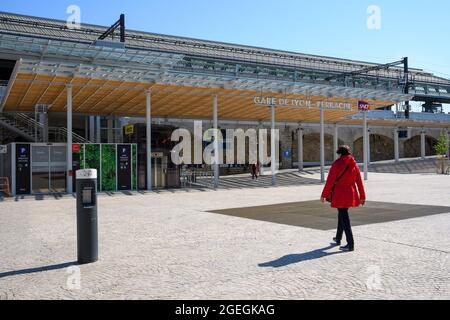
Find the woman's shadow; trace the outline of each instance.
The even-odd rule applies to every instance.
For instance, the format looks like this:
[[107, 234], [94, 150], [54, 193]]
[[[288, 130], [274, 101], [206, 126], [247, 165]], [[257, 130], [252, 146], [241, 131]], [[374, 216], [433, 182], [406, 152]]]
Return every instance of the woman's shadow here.
[[342, 251], [326, 252], [329, 250], [337, 246], [334, 244], [330, 244], [329, 246], [324, 248], [318, 249], [312, 251], [299, 254], [292, 254], [281, 257], [275, 260], [263, 263], [258, 264], [259, 267], [269, 267], [278, 268], [297, 263], [309, 260], [319, 259], [324, 257], [342, 253]]

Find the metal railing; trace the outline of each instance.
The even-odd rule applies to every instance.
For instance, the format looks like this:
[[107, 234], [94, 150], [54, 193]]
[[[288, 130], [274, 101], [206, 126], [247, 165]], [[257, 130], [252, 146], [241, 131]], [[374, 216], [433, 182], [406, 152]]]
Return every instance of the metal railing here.
[[[55, 136], [55, 141], [62, 142], [67, 142], [67, 129], [64, 127], [49, 127], [49, 136], [53, 135], [54, 138]], [[72, 133], [72, 142], [77, 143], [91, 143], [90, 141], [79, 135], [73, 132]]]
[[2, 117], [7, 120], [8, 123], [24, 134], [36, 140], [36, 138], [40, 138], [40, 133], [36, 133], [35, 131], [35, 127], [34, 120], [29, 118], [25, 115], [18, 113], [4, 113], [3, 112]]
[[[450, 122], [450, 114], [440, 113], [414, 112], [410, 112], [409, 120], [429, 121], [433, 121]], [[393, 111], [385, 110], [370, 110], [367, 115], [369, 119], [379, 119], [384, 120], [401, 119], [405, 119], [405, 112], [400, 112], [394, 113]], [[353, 119], [363, 119], [363, 114], [359, 113], [352, 116]]]
[[[430, 121], [441, 121], [449, 122], [450, 125], [450, 115], [443, 113], [438, 113], [418, 112], [410, 112], [409, 120]], [[405, 118], [405, 113], [403, 112], [398, 112], [396, 117], [401, 119]]]
[[[17, 129], [22, 131], [26, 134], [34, 138], [35, 142], [39, 142], [43, 140], [44, 125], [32, 118], [22, 113], [6, 113], [2, 115], [4, 115]], [[49, 138], [52, 137], [52, 142], [67, 142], [67, 129], [63, 127], [48, 127], [48, 132]], [[79, 135], [73, 132], [72, 131], [73, 142], [78, 143], [91, 143], [90, 141]]]
[[214, 175], [212, 170], [208, 169], [191, 168], [189, 169], [181, 169], [180, 175], [181, 185], [183, 187], [203, 186], [204, 187], [212, 188], [214, 183]]

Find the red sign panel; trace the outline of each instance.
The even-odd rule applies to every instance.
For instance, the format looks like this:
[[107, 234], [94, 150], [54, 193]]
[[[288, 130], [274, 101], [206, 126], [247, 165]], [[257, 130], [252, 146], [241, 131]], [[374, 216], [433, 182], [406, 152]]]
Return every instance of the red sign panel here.
[[73, 144], [72, 147], [72, 152], [75, 153], [80, 153], [81, 148], [80, 144]]
[[370, 110], [370, 106], [367, 102], [363, 101], [358, 101], [358, 109], [362, 111], [366, 111]]

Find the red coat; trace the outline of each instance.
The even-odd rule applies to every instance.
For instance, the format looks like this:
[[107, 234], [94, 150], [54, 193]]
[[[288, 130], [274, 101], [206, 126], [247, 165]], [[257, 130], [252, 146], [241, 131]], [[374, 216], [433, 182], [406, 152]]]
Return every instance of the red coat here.
[[322, 198], [329, 198], [331, 193], [332, 188], [336, 180], [344, 171], [347, 165], [348, 169], [342, 177], [336, 184], [332, 199], [331, 208], [351, 208], [361, 206], [360, 199], [365, 200], [366, 196], [359, 168], [353, 156], [349, 155], [347, 156], [342, 156], [334, 162], [331, 168], [324, 188], [322, 194]]

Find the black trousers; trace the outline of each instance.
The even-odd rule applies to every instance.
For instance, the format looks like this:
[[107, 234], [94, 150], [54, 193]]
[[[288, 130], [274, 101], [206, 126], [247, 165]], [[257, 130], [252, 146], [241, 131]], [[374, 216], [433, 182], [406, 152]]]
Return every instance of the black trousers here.
[[349, 209], [338, 209], [338, 225], [336, 237], [337, 240], [340, 241], [342, 240], [343, 234], [345, 232], [347, 242], [350, 247], [354, 247], [354, 241], [351, 226], [348, 210]]

